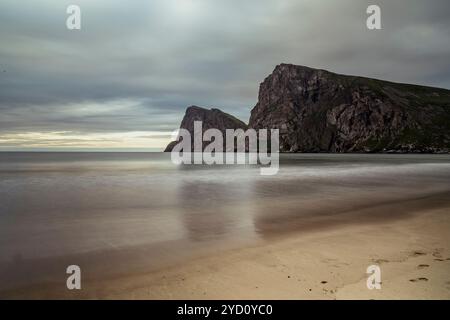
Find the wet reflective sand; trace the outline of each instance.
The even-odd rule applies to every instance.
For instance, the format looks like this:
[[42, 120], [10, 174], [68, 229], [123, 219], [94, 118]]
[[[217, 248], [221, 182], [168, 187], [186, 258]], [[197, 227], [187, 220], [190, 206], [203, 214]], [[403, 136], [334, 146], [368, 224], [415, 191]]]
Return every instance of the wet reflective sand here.
[[403, 219], [423, 209], [447, 207], [450, 201], [450, 155], [344, 155], [310, 154], [281, 155], [280, 172], [274, 176], [261, 176], [258, 167], [234, 166], [174, 166], [167, 154], [155, 153], [0, 153], [0, 291], [33, 285], [65, 285], [65, 267], [70, 264], [80, 265], [85, 281], [100, 281], [104, 278], [136, 272], [143, 272], [181, 263], [193, 257], [227, 249], [257, 244], [291, 234], [306, 233], [314, 229], [335, 228], [340, 225], [368, 221], [372, 222]]

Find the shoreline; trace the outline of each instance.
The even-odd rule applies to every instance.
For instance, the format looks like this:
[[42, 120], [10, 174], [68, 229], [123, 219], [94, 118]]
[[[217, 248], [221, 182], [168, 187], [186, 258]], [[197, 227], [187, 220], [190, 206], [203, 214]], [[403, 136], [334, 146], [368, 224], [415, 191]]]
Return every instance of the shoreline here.
[[[185, 265], [124, 279], [116, 279], [120, 290], [103, 297], [107, 299], [450, 299], [450, 236], [445, 234], [450, 226], [450, 212], [448, 208], [424, 211], [412, 217], [384, 224], [376, 223], [348, 225], [332, 229], [318, 230], [305, 235], [293, 235], [264, 244], [230, 251], [190, 261]], [[379, 265], [382, 272], [382, 290], [368, 290], [366, 286], [367, 274], [365, 274], [367, 267], [373, 264]]]
[[[153, 271], [141, 271], [100, 280], [89, 280], [81, 291], [58, 290], [50, 283], [44, 286], [35, 286], [1, 292], [0, 296], [9, 299], [23, 298], [30, 299], [197, 299], [450, 299], [450, 204], [442, 194], [439, 205], [431, 205], [423, 199], [411, 200], [408, 205], [404, 203], [390, 203], [379, 206], [356, 209], [359, 217], [369, 217], [372, 211], [397, 213], [398, 206], [411, 211], [406, 217], [399, 212], [399, 218], [379, 219], [358, 219], [352, 223], [334, 224], [305, 232], [289, 232], [268, 237], [258, 244], [208, 254]], [[366, 286], [366, 268], [374, 264], [379, 265], [382, 272], [382, 290], [368, 290]]]

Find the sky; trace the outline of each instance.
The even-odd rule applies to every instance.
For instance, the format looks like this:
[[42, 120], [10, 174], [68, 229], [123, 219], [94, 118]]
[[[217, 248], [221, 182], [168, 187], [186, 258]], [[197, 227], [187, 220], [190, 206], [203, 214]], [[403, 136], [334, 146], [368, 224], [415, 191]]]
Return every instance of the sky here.
[[[259, 84], [281, 63], [290, 63], [329, 70], [335, 72], [446, 88], [450, 88], [450, 0], [339, 0], [77, 0], [35, 0], [31, 1], [1, 0], [0, 6], [0, 150], [162, 150], [171, 139], [171, 133], [178, 128], [186, 108], [191, 105], [220, 109], [248, 122], [250, 111], [257, 102]], [[368, 4], [380, 5], [382, 30], [368, 30], [366, 26]], [[70, 30], [66, 28], [67, 6], [77, 4], [81, 10], [81, 30]]]

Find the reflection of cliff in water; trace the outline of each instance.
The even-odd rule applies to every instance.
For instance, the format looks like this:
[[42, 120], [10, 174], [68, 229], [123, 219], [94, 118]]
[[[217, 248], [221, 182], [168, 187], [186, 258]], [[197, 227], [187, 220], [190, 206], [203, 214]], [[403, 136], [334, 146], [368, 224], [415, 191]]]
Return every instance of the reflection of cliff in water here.
[[[401, 219], [411, 216], [420, 210], [446, 207], [450, 207], [450, 187], [444, 182], [450, 172], [443, 171], [437, 174], [431, 170], [425, 170], [421, 171], [419, 166], [414, 174], [409, 169], [398, 167], [397, 173], [377, 171], [372, 173], [356, 174], [320, 175], [269, 183], [261, 181], [253, 184], [253, 192], [259, 200], [253, 203], [253, 209], [255, 213], [253, 217], [255, 231], [261, 238], [267, 238], [275, 236], [281, 233], [313, 231], [319, 229], [334, 227], [340, 224], [386, 221], [392, 219]], [[391, 167], [388, 171], [395, 170]]]
[[182, 213], [181, 220], [188, 234], [189, 239], [196, 241], [207, 241], [230, 237], [230, 236], [246, 226], [251, 226], [247, 215], [243, 212], [245, 205], [242, 206], [243, 202], [247, 201], [247, 186], [231, 186], [223, 183], [194, 181], [181, 183], [178, 190], [178, 196], [177, 200], [178, 208]]

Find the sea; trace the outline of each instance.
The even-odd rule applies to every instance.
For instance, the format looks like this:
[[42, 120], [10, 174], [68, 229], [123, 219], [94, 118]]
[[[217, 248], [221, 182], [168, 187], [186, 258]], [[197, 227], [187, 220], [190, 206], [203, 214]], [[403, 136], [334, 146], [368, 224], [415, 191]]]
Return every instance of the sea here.
[[0, 291], [60, 283], [63, 289], [66, 284], [66, 268], [70, 265], [80, 266], [86, 281], [98, 281], [131, 273], [147, 272], [176, 265], [197, 257], [245, 246], [256, 245], [294, 234], [313, 232], [322, 228], [337, 228], [344, 223], [371, 223], [378, 220], [405, 219], [424, 210], [448, 205], [450, 201], [450, 155], [404, 154], [280, 154], [280, 172], [272, 176], [261, 175], [258, 165], [178, 165], [171, 163], [170, 154], [155, 152], [0, 152]]

